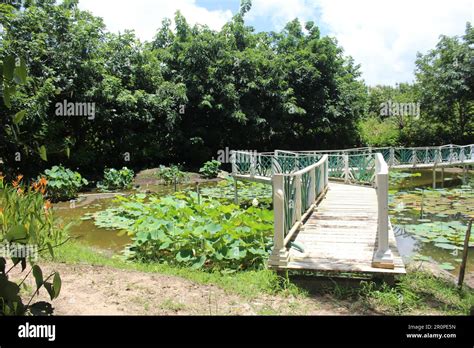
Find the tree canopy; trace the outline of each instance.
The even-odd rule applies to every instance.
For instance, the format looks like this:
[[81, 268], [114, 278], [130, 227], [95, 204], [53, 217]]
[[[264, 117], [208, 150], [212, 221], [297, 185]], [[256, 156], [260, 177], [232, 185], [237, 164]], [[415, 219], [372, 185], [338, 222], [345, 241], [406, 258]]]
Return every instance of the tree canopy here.
[[[1, 106], [0, 152], [6, 169], [33, 174], [53, 163], [60, 163], [86, 173], [101, 172], [103, 167], [119, 167], [129, 158], [128, 167], [141, 168], [172, 162], [196, 166], [217, 155], [217, 151], [226, 148], [256, 150], [345, 148], [374, 142], [373, 128], [383, 124], [386, 129], [374, 144], [425, 144], [433, 142], [467, 142], [472, 134], [472, 27], [468, 24], [465, 37], [443, 38], [435, 49], [417, 60], [417, 82], [413, 85], [367, 87], [361, 79], [360, 67], [343, 50], [332, 37], [322, 36], [314, 22], [301, 23], [296, 19], [290, 22], [279, 32], [257, 32], [243, 21], [252, 4], [250, 0], [242, 1], [240, 10], [219, 32], [202, 25], [189, 25], [180, 11], [175, 14], [174, 25], [170, 19], [164, 19], [151, 42], [141, 42], [132, 31], [108, 33], [102, 19], [78, 8], [78, 1], [23, 0], [16, 7], [0, 4], [0, 58], [4, 66], [12, 55], [27, 66], [28, 74], [25, 83], [9, 93], [2, 93], [4, 102]], [[397, 119], [377, 120], [380, 103], [391, 97], [395, 100], [421, 100], [422, 112], [420, 120], [406, 124]], [[56, 116], [56, 106], [62, 102], [95, 103], [95, 118]], [[25, 109], [21, 122], [15, 123], [15, 114]]]

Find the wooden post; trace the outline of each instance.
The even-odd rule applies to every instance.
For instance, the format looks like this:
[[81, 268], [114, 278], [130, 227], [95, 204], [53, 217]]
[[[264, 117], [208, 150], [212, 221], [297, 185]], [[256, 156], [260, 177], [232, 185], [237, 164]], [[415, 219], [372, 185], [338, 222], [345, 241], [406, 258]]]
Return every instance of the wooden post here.
[[393, 255], [390, 249], [388, 236], [389, 230], [388, 201], [388, 190], [389, 186], [388, 175], [388, 167], [380, 153], [376, 153], [376, 187], [378, 207], [378, 225], [377, 229], [378, 237], [378, 247], [371, 266], [378, 268], [394, 269]]
[[296, 222], [297, 222], [301, 221], [302, 211], [302, 191], [301, 193], [302, 185], [302, 175], [297, 175], [294, 177], [295, 183], [295, 203], [294, 201], [295, 207], [295, 218]]
[[237, 206], [239, 204], [238, 201], [238, 185], [237, 180], [234, 176], [234, 202]]
[[310, 197], [309, 195], [310, 204], [313, 204], [316, 200], [316, 172], [317, 168], [312, 169], [309, 174], [310, 176]]
[[436, 189], [436, 165], [434, 165], [433, 168], [433, 181], [432, 185], [433, 189]]
[[250, 162], [251, 160], [250, 167], [250, 176], [253, 177], [255, 176], [256, 170], [256, 156], [258, 155], [250, 153]]
[[343, 156], [344, 162], [344, 182], [347, 183], [349, 182], [349, 156], [348, 154], [344, 154]]
[[468, 255], [469, 241], [471, 232], [472, 224], [472, 220], [473, 222], [472, 218], [469, 222], [465, 237], [463, 251], [462, 259], [458, 281], [458, 285], [460, 288], [462, 287], [464, 278], [467, 260]]
[[444, 188], [444, 167], [441, 167], [441, 188]]
[[[197, 182], [196, 185], [196, 190], [198, 202], [198, 205], [200, 205], [200, 195], [199, 182]], [[235, 178], [234, 179], [235, 181]]]
[[324, 187], [322, 188], [326, 188], [328, 186], [329, 178], [329, 158], [328, 156], [325, 162], [323, 173], [324, 177]]
[[232, 175], [236, 175], [237, 174], [237, 170], [236, 157], [237, 157], [236, 152], [232, 150], [231, 153], [231, 163], [232, 171]]
[[272, 252], [269, 259], [269, 265], [277, 268], [286, 266], [289, 258], [289, 254], [284, 244], [285, 232], [285, 209], [284, 180], [284, 176], [280, 174], [275, 174], [273, 177], [273, 196], [274, 218], [274, 244]]

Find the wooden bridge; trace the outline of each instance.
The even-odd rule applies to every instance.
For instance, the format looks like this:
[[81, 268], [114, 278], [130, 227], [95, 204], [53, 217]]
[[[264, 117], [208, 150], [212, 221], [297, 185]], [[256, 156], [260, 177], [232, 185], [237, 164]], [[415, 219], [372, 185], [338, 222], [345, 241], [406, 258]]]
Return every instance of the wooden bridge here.
[[389, 167], [398, 168], [425, 166], [460, 165], [464, 167], [474, 164], [474, 145], [463, 146], [449, 145], [435, 148], [392, 149], [388, 148], [323, 151], [301, 151], [297, 152], [277, 150], [271, 153], [260, 153], [241, 151], [232, 151], [232, 174], [235, 179], [262, 182], [273, 186], [274, 227], [274, 245], [269, 262], [270, 267], [278, 270], [287, 269], [318, 271], [405, 274], [405, 267], [399, 254], [388, 214], [388, 197]]

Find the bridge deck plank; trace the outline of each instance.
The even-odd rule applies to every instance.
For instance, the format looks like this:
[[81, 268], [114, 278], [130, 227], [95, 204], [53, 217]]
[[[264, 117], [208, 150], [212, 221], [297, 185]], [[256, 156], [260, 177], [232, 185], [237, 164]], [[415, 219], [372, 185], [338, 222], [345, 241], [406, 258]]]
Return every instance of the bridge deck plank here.
[[343, 184], [331, 182], [326, 196], [305, 223], [300, 231], [294, 236], [294, 241], [304, 249], [303, 254], [294, 248], [290, 249], [290, 260], [286, 268], [292, 269], [318, 271], [353, 272], [399, 274], [406, 273], [404, 264], [399, 254], [395, 238], [391, 227], [389, 234], [389, 242], [394, 258], [394, 269], [388, 269], [372, 267], [372, 262], [377, 246], [377, 200], [375, 188]]

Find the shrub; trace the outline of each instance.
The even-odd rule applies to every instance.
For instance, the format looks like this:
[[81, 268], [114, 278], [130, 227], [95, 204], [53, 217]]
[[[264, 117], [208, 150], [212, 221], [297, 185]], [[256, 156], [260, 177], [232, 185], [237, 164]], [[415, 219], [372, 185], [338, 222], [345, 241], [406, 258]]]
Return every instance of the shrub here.
[[47, 191], [47, 195], [52, 201], [56, 201], [72, 199], [77, 197], [78, 192], [83, 186], [88, 184], [88, 181], [81, 176], [78, 172], [74, 172], [62, 166], [54, 166], [50, 169], [45, 171], [45, 176], [48, 182]]
[[178, 165], [171, 165], [168, 167], [161, 165], [158, 170], [157, 175], [158, 178], [168, 185], [170, 184], [177, 183], [175, 184], [186, 182], [187, 178], [188, 177], [186, 173], [182, 171], [181, 167], [178, 163]]
[[95, 214], [95, 224], [99, 227], [124, 229], [132, 236], [133, 242], [127, 251], [128, 257], [139, 261], [150, 262], [154, 261], [195, 268], [240, 270], [263, 268], [273, 243], [273, 213], [269, 210], [252, 207], [244, 210], [233, 204], [225, 205], [214, 199], [201, 198], [199, 202], [196, 192], [186, 192], [160, 198], [151, 197], [145, 202], [145, 195], [117, 198], [121, 205]]
[[203, 166], [199, 171], [204, 178], [213, 179], [211, 178], [216, 178], [218, 175], [220, 170], [221, 162], [220, 162], [216, 160], [211, 160], [213, 161], [209, 161], [205, 162]]
[[[39, 183], [35, 183], [31, 188], [25, 189], [21, 184], [22, 176], [18, 176], [12, 186], [4, 184], [3, 179], [0, 175], [0, 246], [3, 252], [0, 258], [0, 315], [18, 315], [29, 314], [31, 309], [34, 304], [30, 306], [30, 302], [42, 287], [46, 289], [52, 300], [58, 296], [61, 288], [61, 279], [58, 273], [54, 272], [44, 278], [41, 268], [36, 264], [37, 255], [46, 252], [53, 256], [53, 247], [64, 240], [64, 230], [55, 226], [49, 201], [45, 201], [42, 194], [44, 187], [44, 180]], [[36, 284], [36, 288], [29, 302], [25, 305], [22, 301], [20, 294], [20, 286], [14, 282], [9, 280], [9, 272], [19, 264], [23, 272], [27, 267], [28, 262]], [[7, 266], [7, 258], [11, 259], [13, 267]], [[26, 280], [30, 273], [25, 276]]]
[[104, 191], [122, 189], [127, 189], [131, 188], [134, 175], [134, 171], [125, 167], [121, 168], [123, 169], [118, 170], [113, 168], [104, 170], [104, 177], [103, 181], [98, 183], [97, 186], [99, 190]]

